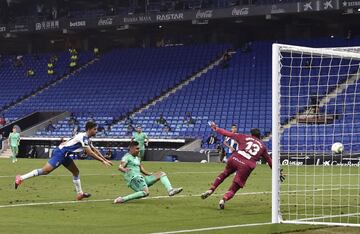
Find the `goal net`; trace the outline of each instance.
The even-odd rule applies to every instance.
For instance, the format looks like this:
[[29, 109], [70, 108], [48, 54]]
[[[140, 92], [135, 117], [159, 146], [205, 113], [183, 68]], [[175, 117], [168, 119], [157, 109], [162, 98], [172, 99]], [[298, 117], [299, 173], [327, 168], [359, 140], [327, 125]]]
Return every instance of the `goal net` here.
[[[272, 104], [273, 112], [272, 142], [273, 168], [273, 181], [272, 222], [360, 226], [360, 76], [359, 72], [360, 58], [360, 49], [355, 47], [349, 48], [313, 48], [273, 44], [273, 100]], [[335, 142], [343, 143], [344, 151], [336, 154], [330, 150]], [[285, 183], [280, 183], [279, 178], [280, 167], [287, 176]]]

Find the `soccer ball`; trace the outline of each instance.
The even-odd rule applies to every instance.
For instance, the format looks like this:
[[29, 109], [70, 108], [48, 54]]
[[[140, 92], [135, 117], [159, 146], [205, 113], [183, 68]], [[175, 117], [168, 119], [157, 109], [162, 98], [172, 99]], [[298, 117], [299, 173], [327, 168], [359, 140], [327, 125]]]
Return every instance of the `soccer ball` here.
[[200, 164], [201, 163], [207, 163], [207, 160], [201, 160]]
[[342, 143], [338, 142], [337, 142], [333, 144], [331, 148], [331, 151], [336, 154], [339, 154], [343, 152], [344, 150], [344, 145]]

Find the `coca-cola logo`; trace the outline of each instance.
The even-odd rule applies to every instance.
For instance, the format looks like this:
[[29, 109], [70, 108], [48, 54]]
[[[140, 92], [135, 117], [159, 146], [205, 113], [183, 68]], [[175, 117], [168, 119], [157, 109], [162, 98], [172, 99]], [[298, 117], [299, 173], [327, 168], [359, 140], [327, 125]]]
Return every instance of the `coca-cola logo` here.
[[204, 11], [198, 10], [200, 11], [197, 11], [196, 15], [196, 19], [205, 19], [212, 18], [213, 14], [213, 10], [208, 10]]
[[111, 17], [104, 19], [99, 19], [98, 24], [98, 26], [103, 26], [112, 25], [113, 23], [113, 18], [109, 18]]
[[233, 16], [244, 16], [249, 14], [249, 8], [247, 7], [242, 8], [238, 9], [240, 8], [233, 8], [232, 13]]
[[72, 27], [85, 27], [86, 25], [86, 21], [82, 20], [84, 21], [80, 21], [72, 22], [70, 20], [69, 26]]

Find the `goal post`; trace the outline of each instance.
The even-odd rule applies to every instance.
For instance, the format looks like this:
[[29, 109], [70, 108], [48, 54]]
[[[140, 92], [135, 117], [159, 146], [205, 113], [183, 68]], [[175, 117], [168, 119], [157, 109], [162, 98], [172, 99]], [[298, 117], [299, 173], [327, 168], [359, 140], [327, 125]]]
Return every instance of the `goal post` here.
[[[327, 225], [360, 226], [360, 76], [359, 72], [360, 58], [360, 51], [359, 47], [339, 48], [315, 48], [278, 44], [273, 44], [272, 51], [272, 131], [271, 135], [273, 164], [272, 173], [272, 223], [279, 223], [318, 224]], [[344, 152], [337, 154], [331, 153], [331, 145], [336, 142], [341, 142], [344, 146]], [[288, 175], [285, 183], [280, 183], [279, 176], [281, 168]]]

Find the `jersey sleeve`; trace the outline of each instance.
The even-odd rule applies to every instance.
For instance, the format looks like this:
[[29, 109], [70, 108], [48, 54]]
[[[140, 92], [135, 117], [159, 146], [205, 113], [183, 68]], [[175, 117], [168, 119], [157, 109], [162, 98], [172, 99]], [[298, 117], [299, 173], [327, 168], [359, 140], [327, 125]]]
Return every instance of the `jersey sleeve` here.
[[124, 167], [125, 166], [126, 166], [128, 162], [129, 158], [127, 155], [124, 155], [121, 160], [121, 162], [125, 163]]
[[267, 162], [270, 168], [272, 168], [272, 159], [269, 154], [266, 148], [265, 149], [262, 156]]
[[237, 134], [233, 133], [221, 128], [217, 128], [216, 132], [224, 136], [228, 137], [232, 139], [234, 139], [234, 136], [235, 138]]
[[90, 140], [89, 141], [89, 146], [92, 148], [94, 148], [93, 142]]
[[128, 162], [129, 157], [128, 156], [126, 153], [122, 158], [121, 161], [124, 162]]

